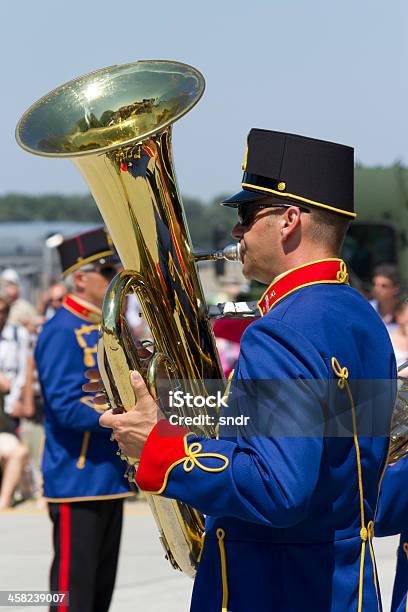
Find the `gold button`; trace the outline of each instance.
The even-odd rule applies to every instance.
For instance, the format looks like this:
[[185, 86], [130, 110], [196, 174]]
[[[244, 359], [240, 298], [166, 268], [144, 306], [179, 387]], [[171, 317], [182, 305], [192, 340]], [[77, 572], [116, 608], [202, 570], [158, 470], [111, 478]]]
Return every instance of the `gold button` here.
[[286, 183], [284, 182], [279, 182], [278, 185], [278, 190], [280, 191], [284, 191], [286, 187]]

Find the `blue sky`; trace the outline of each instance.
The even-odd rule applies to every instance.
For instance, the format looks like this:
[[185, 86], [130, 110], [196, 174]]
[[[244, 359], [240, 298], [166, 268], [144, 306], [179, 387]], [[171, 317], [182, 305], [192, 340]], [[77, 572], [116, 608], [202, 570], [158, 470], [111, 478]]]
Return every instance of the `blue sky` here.
[[65, 2], [39, 0], [30, 2], [4, 4], [2, 10], [0, 44], [2, 94], [0, 98], [1, 136], [0, 194], [19, 192], [35, 194], [55, 192], [82, 193], [87, 189], [76, 168], [67, 160], [44, 159], [24, 153], [14, 142], [14, 129], [19, 117], [31, 103], [53, 88], [74, 77], [105, 66], [142, 59], [173, 59], [191, 64], [201, 70], [206, 80], [206, 92], [198, 105], [175, 125], [173, 138], [176, 170], [182, 193], [208, 200], [220, 194], [236, 191], [239, 187], [246, 135], [251, 127], [282, 130], [340, 142], [356, 147], [356, 159], [367, 165], [387, 165], [398, 159], [408, 165], [408, 5], [400, 0], [388, 2], [376, 0], [278, 0], [244, 2], [240, 0], [208, 0], [204, 3], [181, 1], [110, 2], [99, 0]]

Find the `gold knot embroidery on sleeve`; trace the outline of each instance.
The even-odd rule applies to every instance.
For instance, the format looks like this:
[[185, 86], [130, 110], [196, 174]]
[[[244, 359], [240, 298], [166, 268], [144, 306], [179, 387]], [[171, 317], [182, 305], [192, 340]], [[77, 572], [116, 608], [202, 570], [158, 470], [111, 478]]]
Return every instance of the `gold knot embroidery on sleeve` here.
[[[229, 459], [223, 455], [216, 453], [202, 453], [202, 444], [198, 442], [194, 442], [188, 446], [187, 441], [185, 437], [185, 452], [186, 456], [183, 462], [183, 467], [185, 472], [191, 472], [195, 466], [199, 467], [202, 470], [208, 472], [220, 472], [227, 468], [229, 464]], [[203, 464], [199, 459], [203, 459], [206, 458], [212, 458], [219, 459], [222, 464], [218, 467], [209, 467]]]

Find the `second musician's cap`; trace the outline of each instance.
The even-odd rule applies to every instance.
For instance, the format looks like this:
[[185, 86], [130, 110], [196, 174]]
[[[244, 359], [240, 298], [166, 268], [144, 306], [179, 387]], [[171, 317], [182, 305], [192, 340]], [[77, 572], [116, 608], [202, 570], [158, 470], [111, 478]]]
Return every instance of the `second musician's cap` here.
[[354, 205], [354, 149], [348, 146], [298, 135], [253, 128], [248, 135], [247, 146], [243, 168], [242, 191], [224, 200], [222, 204], [233, 207], [271, 196], [282, 202], [317, 207], [351, 218], [355, 218]]
[[101, 265], [108, 263], [119, 263], [119, 259], [110, 236], [105, 227], [100, 227], [77, 235], [63, 241], [58, 247], [63, 276], [65, 276], [87, 264], [94, 263]]

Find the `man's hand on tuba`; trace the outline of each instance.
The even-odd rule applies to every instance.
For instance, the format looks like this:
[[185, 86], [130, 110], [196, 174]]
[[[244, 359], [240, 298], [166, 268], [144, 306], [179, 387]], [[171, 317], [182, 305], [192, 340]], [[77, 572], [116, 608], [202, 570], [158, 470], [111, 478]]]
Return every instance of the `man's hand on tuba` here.
[[[120, 448], [127, 457], [136, 458], [140, 457], [145, 442], [151, 431], [160, 417], [158, 407], [155, 401], [149, 392], [141, 375], [136, 370], [130, 373], [130, 381], [135, 394], [137, 408], [121, 414], [113, 414], [112, 410], [108, 410], [102, 414], [99, 421], [101, 426], [113, 429], [113, 438], [117, 441]], [[98, 370], [95, 369], [86, 371], [86, 376], [92, 380], [88, 383], [83, 386], [83, 391], [102, 393], [104, 389]], [[106, 403], [106, 397], [102, 395], [95, 396], [95, 403], [99, 405]]]

